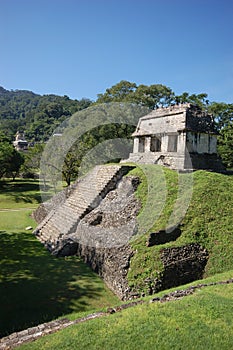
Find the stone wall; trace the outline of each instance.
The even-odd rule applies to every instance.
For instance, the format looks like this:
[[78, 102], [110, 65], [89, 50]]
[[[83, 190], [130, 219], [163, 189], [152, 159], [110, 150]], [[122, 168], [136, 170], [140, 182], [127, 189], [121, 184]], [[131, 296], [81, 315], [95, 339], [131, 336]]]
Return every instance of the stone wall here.
[[75, 233], [61, 239], [59, 246], [53, 252], [56, 256], [77, 255], [81, 257], [94, 271], [100, 275], [111, 290], [121, 299], [125, 299], [129, 298], [130, 290], [127, 280], [127, 274], [130, 263], [130, 260], [133, 255], [133, 251], [128, 242], [135, 230], [136, 226], [136, 217], [141, 207], [140, 202], [135, 198], [134, 193], [139, 183], [139, 179], [136, 177], [128, 176], [121, 179], [118, 183], [117, 188], [109, 192], [99, 205], [84, 217], [77, 226]]
[[132, 162], [142, 164], [153, 164], [162, 165], [167, 167], [171, 169], [184, 169], [185, 159], [185, 154], [179, 154], [175, 152], [174, 153], [170, 152], [151, 152], [145, 153], [147, 152], [143, 153], [130, 153], [129, 158], [130, 159], [123, 160], [120, 162]]
[[217, 153], [217, 135], [214, 135], [205, 133], [201, 133], [187, 132], [187, 148], [189, 152], [202, 153], [214, 154]]
[[182, 108], [174, 110], [172, 109], [170, 113], [166, 113], [166, 109], [156, 110], [152, 111], [151, 113], [144, 117], [140, 118], [136, 132], [132, 135], [142, 135], [159, 134], [163, 135], [165, 131], [169, 133], [177, 132], [177, 130], [182, 130], [185, 128], [186, 118], [185, 120], [186, 112], [186, 108]]
[[100, 248], [78, 245], [77, 250], [77, 254], [97, 273], [102, 277], [104, 281], [107, 285], [120, 299], [124, 300], [129, 298], [130, 294], [130, 290], [127, 279], [127, 275], [130, 264], [130, 260], [133, 255], [133, 251], [129, 244], [123, 246], [115, 248]]
[[[186, 284], [196, 280], [202, 279], [208, 259], [208, 251], [196, 243], [189, 244], [180, 247], [166, 248], [161, 250], [161, 258], [163, 265], [163, 270], [158, 278], [153, 281], [148, 278], [145, 281], [148, 287], [145, 294], [150, 295], [162, 290]], [[101, 249], [79, 246], [78, 245], [77, 252], [90, 267], [102, 277], [108, 286], [120, 299], [125, 300], [141, 296], [141, 291], [136, 288], [132, 291], [128, 285], [127, 276], [128, 270], [130, 266], [130, 260], [134, 254], [132, 249], [129, 244], [128, 244], [119, 248], [107, 249]]]
[[204, 132], [208, 133], [217, 134], [216, 126], [215, 125], [213, 116], [206, 111], [201, 109], [199, 106], [190, 105], [190, 108], [187, 109], [186, 116], [186, 128], [189, 130], [193, 130], [193, 131], [202, 133]]
[[162, 276], [161, 283], [161, 288], [166, 289], [188, 283], [203, 277], [204, 272], [208, 259], [208, 252], [203, 247], [196, 243], [192, 243], [180, 247], [166, 248], [161, 251], [161, 259], [163, 263], [164, 269]]
[[204, 153], [200, 154], [194, 153], [189, 153], [189, 155], [185, 157], [185, 168], [189, 168], [191, 163], [193, 169], [203, 169], [218, 172], [225, 173], [226, 169], [223, 165], [220, 158], [219, 158], [217, 154], [208, 154]]

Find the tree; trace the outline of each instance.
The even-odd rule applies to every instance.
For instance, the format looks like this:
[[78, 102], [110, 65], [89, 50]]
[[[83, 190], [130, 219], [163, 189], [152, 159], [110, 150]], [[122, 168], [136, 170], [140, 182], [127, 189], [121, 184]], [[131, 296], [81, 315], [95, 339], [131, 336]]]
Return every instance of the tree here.
[[105, 90], [107, 91], [103, 94], [99, 94], [96, 103], [118, 102], [135, 103], [139, 105], [149, 107], [150, 109], [154, 109], [160, 106], [166, 106], [170, 104], [174, 99], [174, 94], [172, 90], [164, 85], [160, 84], [154, 84], [149, 86], [143, 85], [138, 86], [134, 83], [129, 82], [123, 80], [110, 88]]
[[229, 124], [225, 126], [221, 129], [219, 138], [218, 139], [218, 151], [221, 157], [224, 164], [227, 168], [233, 168], [233, 122], [230, 122]]
[[168, 106], [174, 99], [174, 94], [172, 90], [168, 87], [165, 86], [161, 84], [156, 84], [148, 86], [144, 85], [139, 85], [137, 89], [132, 97], [132, 101], [134, 101], [138, 104], [140, 105], [149, 107], [151, 109], [155, 109], [155, 108]]
[[24, 162], [24, 158], [23, 154], [19, 152], [14, 149], [12, 153], [12, 155], [10, 161], [10, 166], [7, 172], [7, 175], [12, 177], [13, 181], [15, 180], [15, 179], [19, 174], [20, 169]]
[[62, 176], [66, 183], [68, 187], [71, 183], [71, 181], [76, 179], [78, 175], [80, 165], [81, 161], [81, 156], [82, 155], [78, 156], [76, 147], [72, 147], [67, 154], [64, 160], [64, 161], [62, 169]]
[[24, 163], [22, 169], [23, 176], [28, 177], [34, 176], [37, 173], [39, 173], [40, 166], [40, 162], [41, 158], [44, 148], [44, 144], [39, 143], [37, 144], [36, 144], [32, 147], [30, 147], [24, 157]]
[[218, 144], [218, 152], [222, 159], [224, 165], [228, 168], [233, 168], [233, 104], [231, 104], [214, 102], [209, 105], [208, 111], [213, 114], [217, 130], [219, 131]]
[[2, 142], [0, 142], [0, 178], [2, 178], [8, 171], [10, 166], [10, 162], [12, 154], [12, 150], [13, 151], [11, 146], [8, 142], [4, 141]]
[[223, 129], [222, 128], [227, 126], [233, 122], [233, 104], [229, 104], [221, 102], [222, 103], [214, 102], [212, 103], [211, 103], [208, 109], [210, 113], [212, 113], [214, 116], [216, 125], [218, 129], [219, 130]]
[[124, 80], [123, 80], [118, 83], [110, 88], [106, 89], [106, 92], [103, 94], [98, 94], [97, 103], [117, 102], [118, 102], [130, 100], [130, 95], [131, 97], [137, 88], [137, 84], [129, 82]]
[[4, 176], [11, 176], [14, 180], [17, 175], [18, 175], [20, 168], [24, 161], [23, 155], [19, 153], [21, 152], [16, 151], [12, 144], [5, 140], [4, 140], [0, 142], [0, 179]]
[[208, 94], [204, 93], [196, 94], [191, 94], [191, 95], [187, 92], [185, 92], [180, 95], [175, 96], [175, 98], [174, 99], [176, 103], [189, 103], [200, 106], [200, 107], [205, 108], [208, 106], [209, 102], [208, 98], [207, 100]]
[[[130, 142], [131, 136], [140, 117], [148, 113], [150, 109], [134, 104], [112, 103], [94, 104], [87, 109], [75, 114], [70, 118], [69, 123], [60, 138], [60, 145], [56, 145], [56, 150], [61, 149], [62, 160], [56, 162], [56, 164], [51, 165], [51, 155], [46, 163], [55, 168], [63, 162], [63, 166], [62, 170], [64, 179], [69, 183], [70, 179], [73, 180], [70, 176], [71, 170], [75, 173], [83, 174], [94, 165], [112, 161], [116, 161], [123, 157], [127, 157], [130, 150], [128, 146]], [[62, 150], [67, 150], [65, 156]], [[52, 142], [50, 149], [53, 148]]]

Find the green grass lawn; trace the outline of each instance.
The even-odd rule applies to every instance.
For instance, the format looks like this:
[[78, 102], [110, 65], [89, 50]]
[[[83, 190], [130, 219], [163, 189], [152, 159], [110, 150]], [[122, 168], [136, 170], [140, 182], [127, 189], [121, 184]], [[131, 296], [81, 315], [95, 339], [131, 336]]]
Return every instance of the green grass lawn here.
[[14, 181], [8, 180], [0, 180], [0, 209], [5, 208], [11, 209], [26, 208], [36, 208], [41, 200], [39, 184], [39, 180], [25, 179], [17, 179]]
[[[116, 349], [123, 350], [146, 350], [150, 349], [167, 350], [197, 350], [208, 350], [231, 349], [233, 346], [233, 321], [232, 317], [233, 307], [233, 298], [232, 300], [233, 287], [232, 283], [227, 285], [219, 285], [206, 287], [201, 289], [197, 289], [195, 293], [180, 300], [172, 301], [165, 303], [145, 303], [102, 318], [93, 320], [80, 324], [69, 327], [54, 334], [43, 337], [32, 343], [19, 347], [20, 350], [38, 350], [40, 349], [47, 350], [59, 349], [59, 350], [82, 349], [99, 350], [103, 349], [110, 350]], [[206, 280], [201, 282], [220, 281], [232, 277], [233, 271]], [[162, 296], [165, 292], [157, 294]], [[196, 282], [191, 285], [198, 284]]]
[[24, 230], [28, 226], [35, 228], [36, 224], [30, 216], [32, 210], [26, 207], [36, 206], [39, 197], [38, 184], [34, 181], [19, 180], [12, 184], [9, 182], [10, 189], [5, 182], [0, 184], [0, 198], [1, 208], [8, 208], [8, 211], [0, 211], [0, 303], [1, 307], [0, 316], [0, 336], [8, 334], [64, 315], [75, 312], [100, 309], [111, 305], [118, 300], [106, 287], [101, 279], [94, 273], [77, 257], [61, 258], [56, 258], [51, 255], [34, 236], [31, 231]]

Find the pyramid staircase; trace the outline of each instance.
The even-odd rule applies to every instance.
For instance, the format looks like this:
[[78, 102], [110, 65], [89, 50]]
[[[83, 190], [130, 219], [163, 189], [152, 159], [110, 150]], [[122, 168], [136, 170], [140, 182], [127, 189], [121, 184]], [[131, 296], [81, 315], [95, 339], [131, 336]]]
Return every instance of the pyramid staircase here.
[[83, 179], [78, 182], [76, 187], [64, 203], [54, 210], [51, 211], [35, 230], [34, 233], [41, 242], [45, 245], [47, 249], [51, 251], [55, 250], [60, 241], [63, 237], [74, 233], [80, 220], [92, 210], [96, 208], [109, 191], [115, 189], [118, 181], [133, 167], [121, 165], [101, 165], [96, 167], [86, 175]]

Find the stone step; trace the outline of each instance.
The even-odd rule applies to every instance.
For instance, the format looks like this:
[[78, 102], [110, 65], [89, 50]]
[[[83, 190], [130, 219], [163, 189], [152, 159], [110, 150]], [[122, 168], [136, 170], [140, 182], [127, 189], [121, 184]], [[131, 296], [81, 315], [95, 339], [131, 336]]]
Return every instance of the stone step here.
[[62, 205], [48, 215], [40, 225], [36, 228], [36, 234], [39, 240], [45, 243], [45, 245], [52, 247], [53, 246], [55, 247], [61, 236], [65, 235], [71, 232], [80, 219], [97, 206], [102, 199], [111, 189], [115, 188], [117, 181], [121, 178], [123, 174], [127, 172], [124, 166], [120, 165], [115, 165], [111, 166], [97, 166], [89, 173], [85, 177], [78, 181], [76, 186], [70, 195]]

